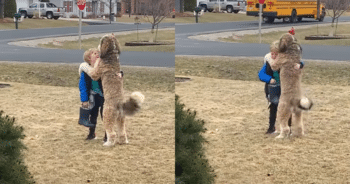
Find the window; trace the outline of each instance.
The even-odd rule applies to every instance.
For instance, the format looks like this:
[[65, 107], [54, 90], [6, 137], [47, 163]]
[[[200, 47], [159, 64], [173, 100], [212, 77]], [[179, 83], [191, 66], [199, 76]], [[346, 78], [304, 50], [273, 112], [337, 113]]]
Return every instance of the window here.
[[44, 8], [45, 7], [44, 4], [40, 4], [40, 8]]
[[37, 4], [33, 4], [28, 7], [32, 8], [36, 8], [37, 6]]
[[58, 6], [54, 5], [56, 4], [48, 3], [50, 6], [54, 8]]
[[92, 2], [86, 2], [86, 12], [92, 12]]
[[64, 0], [63, 5], [65, 9], [65, 12], [73, 12], [73, 2], [71, 1], [65, 1]]
[[104, 14], [104, 5], [105, 7], [104, 3], [105, 2], [100, 2], [100, 13]]

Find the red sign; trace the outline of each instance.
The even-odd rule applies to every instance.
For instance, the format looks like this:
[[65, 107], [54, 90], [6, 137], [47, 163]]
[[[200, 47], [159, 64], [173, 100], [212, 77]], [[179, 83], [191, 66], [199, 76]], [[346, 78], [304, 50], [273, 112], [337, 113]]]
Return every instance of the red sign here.
[[265, 0], [259, 0], [260, 5], [261, 4], [264, 4]]
[[78, 0], [77, 2], [77, 6], [78, 6], [80, 10], [84, 10], [86, 4], [86, 0]]

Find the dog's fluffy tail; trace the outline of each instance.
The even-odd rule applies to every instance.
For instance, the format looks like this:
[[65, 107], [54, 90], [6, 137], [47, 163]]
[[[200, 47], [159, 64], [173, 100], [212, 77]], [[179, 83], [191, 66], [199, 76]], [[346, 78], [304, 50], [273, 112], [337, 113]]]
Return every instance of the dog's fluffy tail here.
[[309, 99], [306, 97], [302, 97], [299, 102], [299, 103], [298, 107], [303, 110], [310, 110], [312, 108], [313, 104], [313, 102]]
[[125, 114], [126, 115], [131, 116], [133, 115], [141, 109], [141, 106], [145, 98], [143, 94], [139, 92], [133, 92], [130, 97], [123, 105], [123, 110]]

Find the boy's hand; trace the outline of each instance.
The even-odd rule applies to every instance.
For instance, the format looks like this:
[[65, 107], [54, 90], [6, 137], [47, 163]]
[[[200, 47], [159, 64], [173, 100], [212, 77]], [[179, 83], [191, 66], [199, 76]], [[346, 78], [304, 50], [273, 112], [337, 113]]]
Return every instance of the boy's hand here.
[[119, 71], [121, 72], [117, 73], [117, 76], [121, 78], [123, 77], [123, 71]]
[[276, 82], [276, 80], [272, 78], [270, 81], [270, 84], [275, 84]]
[[301, 64], [296, 63], [294, 67], [296, 69], [302, 69], [302, 68]]
[[89, 102], [82, 102], [82, 107], [84, 108], [88, 108], [89, 106]]

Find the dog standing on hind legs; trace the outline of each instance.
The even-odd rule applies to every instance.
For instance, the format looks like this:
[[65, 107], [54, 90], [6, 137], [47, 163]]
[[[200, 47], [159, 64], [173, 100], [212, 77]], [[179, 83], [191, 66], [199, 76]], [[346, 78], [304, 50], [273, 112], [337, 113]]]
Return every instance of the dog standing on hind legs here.
[[128, 100], [125, 101], [124, 97], [123, 84], [123, 79], [120, 73], [120, 66], [119, 57], [121, 49], [120, 44], [116, 38], [113, 34], [111, 35], [107, 35], [101, 38], [98, 48], [100, 51], [100, 58], [96, 62], [93, 68], [87, 65], [87, 66], [82, 67], [85, 72], [89, 73], [89, 75], [93, 80], [97, 80], [101, 78], [104, 94], [105, 101], [104, 103], [103, 118], [104, 116], [103, 122], [107, 135], [107, 140], [104, 144], [104, 146], [113, 146], [117, 141], [117, 136], [115, 130], [115, 125], [117, 126], [118, 132], [119, 144], [127, 144], [128, 142], [127, 136], [125, 128], [125, 116], [128, 115], [130, 116], [136, 113], [140, 109], [142, 104], [144, 100], [144, 95], [139, 92], [133, 92]]
[[293, 35], [288, 33], [283, 35], [280, 39], [278, 47], [278, 56], [275, 61], [271, 66], [272, 69], [276, 71], [279, 70], [280, 74], [281, 94], [277, 112], [277, 121], [280, 125], [280, 134], [275, 138], [284, 138], [290, 135], [290, 128], [288, 125], [288, 119], [292, 116], [292, 125], [296, 125], [296, 130], [292, 133], [297, 136], [304, 136], [304, 129], [302, 119], [302, 110], [310, 110], [313, 104], [312, 101], [302, 95], [301, 90], [301, 82], [302, 70], [295, 68], [295, 64], [300, 64], [302, 49]]

